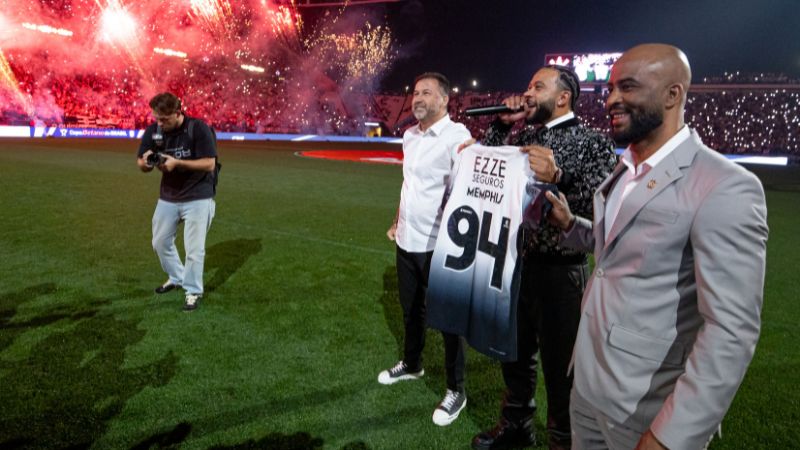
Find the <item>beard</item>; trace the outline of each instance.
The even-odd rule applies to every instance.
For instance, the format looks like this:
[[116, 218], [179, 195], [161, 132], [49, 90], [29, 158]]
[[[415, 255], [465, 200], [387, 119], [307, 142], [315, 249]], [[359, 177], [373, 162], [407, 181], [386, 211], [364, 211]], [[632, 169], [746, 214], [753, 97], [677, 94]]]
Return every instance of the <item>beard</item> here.
[[537, 102], [536, 109], [532, 116], [527, 119], [528, 124], [545, 124], [549, 121], [553, 114], [555, 107], [555, 99], [551, 99], [549, 100]]
[[638, 142], [642, 140], [663, 123], [663, 111], [655, 108], [632, 109], [625, 107], [625, 112], [629, 114], [630, 118], [630, 122], [628, 127], [619, 131], [615, 131], [612, 124], [611, 136], [618, 146], [627, 147], [629, 144]]
[[425, 119], [430, 113], [430, 111], [423, 105], [419, 105], [421, 106], [417, 106], [413, 107], [412, 112], [414, 116], [418, 121], [421, 120]]

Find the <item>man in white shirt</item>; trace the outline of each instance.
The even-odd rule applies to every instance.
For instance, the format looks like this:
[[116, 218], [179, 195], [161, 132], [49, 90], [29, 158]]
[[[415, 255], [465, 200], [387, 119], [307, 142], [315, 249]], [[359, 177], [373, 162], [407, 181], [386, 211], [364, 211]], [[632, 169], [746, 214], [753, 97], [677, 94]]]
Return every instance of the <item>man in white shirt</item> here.
[[566, 231], [561, 245], [595, 251], [595, 269], [585, 291], [574, 355], [574, 382], [571, 401], [573, 449], [703, 449], [723, 419], [751, 361], [759, 334], [768, 232], [764, 191], [757, 177], [702, 144], [696, 132], [684, 124], [684, 111], [691, 75], [688, 59], [678, 48], [661, 44], [645, 44], [626, 51], [612, 68], [607, 104], [613, 135], [618, 144], [629, 145], [622, 160], [594, 194], [594, 222], [572, 215], [564, 197], [547, 194], [554, 206], [549, 219]]
[[[388, 238], [396, 242], [399, 297], [403, 308], [405, 331], [403, 358], [395, 366], [380, 373], [377, 380], [382, 384], [392, 384], [398, 381], [417, 379], [423, 375], [422, 360], [426, 329], [426, 305], [425, 301], [430, 265], [436, 237], [439, 229], [446, 194], [451, 182], [451, 171], [458, 156], [458, 146], [472, 137], [463, 124], [452, 122], [447, 113], [450, 85], [446, 77], [438, 73], [429, 72], [416, 77], [413, 95], [412, 111], [419, 123], [406, 131], [403, 138], [403, 181], [400, 202], [395, 221], [387, 232]], [[464, 389], [464, 340], [453, 334], [443, 333], [447, 382], [446, 396], [433, 413], [433, 422], [442, 427], [454, 421], [466, 404]]]

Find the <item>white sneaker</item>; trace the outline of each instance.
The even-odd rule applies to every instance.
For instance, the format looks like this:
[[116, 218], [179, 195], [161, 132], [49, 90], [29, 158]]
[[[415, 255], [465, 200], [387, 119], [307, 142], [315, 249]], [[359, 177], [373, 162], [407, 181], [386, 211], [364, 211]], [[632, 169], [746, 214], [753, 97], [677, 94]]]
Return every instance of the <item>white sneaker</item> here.
[[400, 361], [392, 368], [382, 371], [378, 377], [378, 382], [384, 385], [388, 385], [393, 384], [399, 381], [417, 379], [424, 375], [424, 369], [421, 369], [417, 372], [409, 372], [403, 361]]
[[185, 301], [183, 309], [185, 311], [193, 311], [198, 307], [199, 303], [202, 298], [202, 294], [189, 294], [187, 293], [185, 297]]
[[442, 426], [447, 426], [457, 419], [457, 418], [466, 405], [467, 399], [465, 394], [448, 389], [444, 398], [434, 412], [432, 418], [433, 422], [437, 425]]

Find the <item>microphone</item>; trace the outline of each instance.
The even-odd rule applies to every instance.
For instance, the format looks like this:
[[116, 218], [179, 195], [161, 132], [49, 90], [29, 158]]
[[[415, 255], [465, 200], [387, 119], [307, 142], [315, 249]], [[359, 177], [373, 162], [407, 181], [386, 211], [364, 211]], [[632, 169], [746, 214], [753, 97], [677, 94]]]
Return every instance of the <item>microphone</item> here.
[[505, 105], [501, 104], [499, 105], [487, 106], [483, 107], [469, 108], [464, 111], [465, 116], [475, 116], [496, 114], [503, 113], [511, 113], [522, 112], [525, 108], [521, 108], [514, 110]]

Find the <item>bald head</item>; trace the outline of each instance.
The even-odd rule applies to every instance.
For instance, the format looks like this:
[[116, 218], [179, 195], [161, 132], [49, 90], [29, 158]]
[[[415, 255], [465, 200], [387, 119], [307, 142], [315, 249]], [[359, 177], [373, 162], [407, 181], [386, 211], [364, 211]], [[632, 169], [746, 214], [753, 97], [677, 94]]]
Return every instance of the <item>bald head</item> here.
[[636, 65], [642, 74], [657, 78], [662, 86], [667, 86], [677, 84], [683, 86], [683, 101], [685, 105], [686, 95], [691, 83], [691, 68], [687, 57], [681, 50], [673, 46], [665, 44], [641, 44], [626, 51], [616, 63]]
[[609, 82], [609, 94], [606, 105], [611, 119], [612, 135], [619, 145], [630, 145], [635, 152], [645, 157], [651, 152], [656, 150], [684, 125], [684, 110], [691, 79], [691, 71], [686, 55], [676, 47], [664, 44], [644, 44], [629, 49], [614, 64]]

